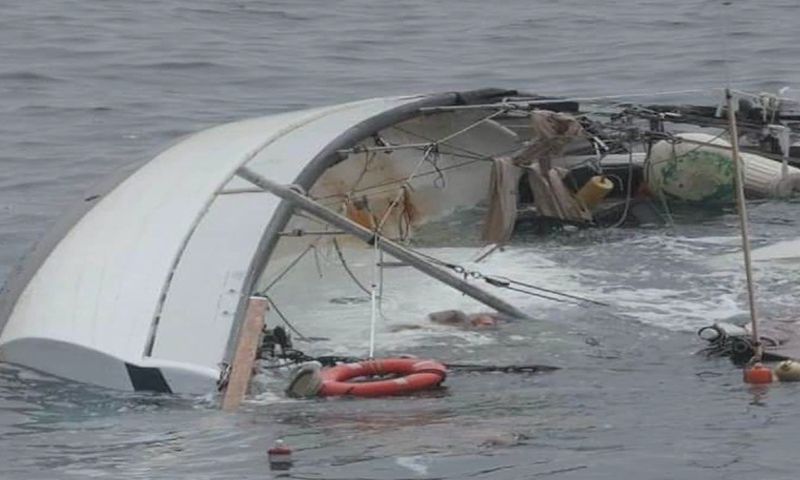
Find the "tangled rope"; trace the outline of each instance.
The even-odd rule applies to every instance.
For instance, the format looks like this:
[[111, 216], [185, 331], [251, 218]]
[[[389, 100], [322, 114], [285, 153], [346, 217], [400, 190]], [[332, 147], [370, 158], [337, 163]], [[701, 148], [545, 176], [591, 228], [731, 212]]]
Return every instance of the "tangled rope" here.
[[[259, 349], [258, 358], [279, 363], [260, 366], [265, 370], [273, 370], [310, 362], [317, 362], [326, 367], [331, 367], [343, 363], [355, 363], [368, 360], [364, 358], [336, 355], [311, 356], [291, 346], [291, 339], [281, 327], [277, 327], [272, 331], [268, 331], [264, 341]], [[538, 364], [516, 365], [494, 365], [459, 363], [442, 363], [448, 370], [461, 371], [467, 373], [506, 373], [529, 374], [558, 371], [559, 367]], [[275, 348], [280, 346], [280, 352]]]
[[[698, 330], [697, 335], [708, 342], [709, 346], [697, 352], [709, 358], [728, 357], [737, 365], [743, 365], [747, 364], [756, 352], [756, 347], [753, 343], [750, 337], [734, 335], [730, 335], [723, 329], [716, 325], [710, 325], [702, 328]], [[710, 334], [714, 336], [708, 336]]]

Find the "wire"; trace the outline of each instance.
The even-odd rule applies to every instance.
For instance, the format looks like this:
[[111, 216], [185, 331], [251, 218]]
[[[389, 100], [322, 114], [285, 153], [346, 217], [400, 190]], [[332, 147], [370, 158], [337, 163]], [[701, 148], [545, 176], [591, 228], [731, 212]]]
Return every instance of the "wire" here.
[[485, 275], [477, 270], [470, 271], [459, 265], [443, 261], [427, 254], [421, 252], [417, 250], [409, 249], [413, 253], [439, 266], [453, 270], [456, 274], [463, 275], [465, 279], [469, 278], [476, 279], [481, 279], [491, 285], [499, 288], [503, 288], [554, 301], [564, 303], [575, 303], [564, 299], [552, 297], [538, 293], [532, 292], [511, 286], [511, 284], [519, 285], [526, 288], [552, 294], [579, 301], [607, 307], [611, 305], [605, 303], [540, 287], [527, 283], [500, 276]]
[[[449, 370], [459, 371], [467, 373], [496, 373], [519, 374], [530, 374], [551, 372], [560, 370], [560, 367], [538, 364], [512, 365], [495, 365], [460, 363], [441, 363]], [[322, 366], [329, 367], [344, 363], [356, 363], [368, 360], [363, 358], [344, 356], [321, 356], [313, 357], [299, 350], [293, 349], [289, 349], [271, 357], [272, 359], [287, 360], [288, 363], [275, 365], [261, 366], [260, 368], [266, 370], [278, 369], [301, 363], [314, 361], [319, 362]]]
[[371, 295], [371, 291], [362, 284], [355, 275], [349, 267], [345, 259], [342, 251], [336, 238], [334, 237], [332, 242], [335, 250], [340, 261], [343, 267], [346, 272], [358, 287], [368, 295]]
[[[419, 178], [431, 175], [436, 175], [442, 172], [459, 168], [474, 164], [478, 162], [487, 162], [491, 159], [488, 156], [480, 159], [475, 159], [446, 167], [440, 167], [438, 172], [434, 171], [419, 173], [414, 178]], [[359, 193], [371, 190], [403, 183], [408, 180], [399, 179], [397, 180], [391, 180], [356, 190], [352, 193]], [[327, 196], [316, 198], [317, 201], [333, 199], [334, 198], [341, 198], [342, 194], [332, 194]], [[388, 189], [384, 191], [373, 192], [365, 196], [369, 197], [373, 197], [389, 191]]]
[[[389, 205], [375, 228], [376, 234], [381, 233], [383, 226], [388, 219], [393, 209], [396, 207], [406, 191], [406, 190], [401, 187], [395, 197]], [[404, 186], [409, 185], [412, 180], [416, 177], [419, 170], [424, 163], [429, 160], [430, 155], [434, 153], [437, 147], [433, 145], [426, 149], [422, 157], [412, 172], [402, 183]]]
[[374, 160], [377, 155], [377, 152], [366, 152], [364, 166], [359, 176], [353, 184], [347, 196], [352, 196], [358, 186], [365, 176], [368, 171], [370, 166]]
[[616, 223], [611, 226], [611, 228], [618, 228], [625, 222], [627, 218], [632, 197], [633, 171], [633, 147], [632, 142], [629, 146], [629, 155], [628, 172], [627, 189], [625, 205], [623, 212], [620, 218]]
[[271, 282], [267, 286], [257, 293], [262, 296], [288, 273], [311, 249], [316, 247], [315, 243], [312, 243], [297, 257]]
[[441, 190], [446, 188], [446, 180], [444, 175], [442, 171], [438, 166], [438, 162], [440, 158], [440, 153], [437, 146], [433, 150], [432, 155], [426, 157], [426, 161], [433, 167], [437, 175], [433, 182], [434, 187]]
[[279, 316], [286, 325], [303, 340], [309, 341], [308, 337], [305, 336], [295, 328], [283, 314], [274, 301], [271, 296], [264, 295], [264, 298], [266, 298]]
[[528, 365], [493, 365], [471, 364], [449, 363], [443, 363], [445, 367], [452, 370], [459, 370], [471, 373], [490, 373], [494, 372], [505, 373], [535, 373], [550, 372], [560, 370], [560, 367], [536, 364]]
[[609, 304], [586, 298], [570, 294], [559, 292], [523, 282], [507, 278], [508, 277], [489, 276], [485, 276], [484, 279], [491, 284], [490, 279], [498, 279], [529, 288], [549, 293], [558, 295], [580, 301], [607, 307], [610, 306]]

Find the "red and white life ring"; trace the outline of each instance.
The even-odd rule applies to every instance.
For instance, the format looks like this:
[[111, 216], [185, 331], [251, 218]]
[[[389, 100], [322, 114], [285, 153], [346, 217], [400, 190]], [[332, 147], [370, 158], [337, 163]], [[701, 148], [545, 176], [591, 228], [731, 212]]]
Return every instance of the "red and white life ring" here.
[[[323, 396], [334, 396], [349, 395], [363, 397], [387, 396], [423, 390], [442, 384], [446, 376], [446, 367], [436, 361], [411, 358], [391, 358], [389, 359], [375, 359], [354, 363], [344, 364], [322, 370], [322, 385], [317, 394]], [[403, 375], [398, 378], [374, 381], [352, 382], [347, 381], [355, 378], [364, 377], [384, 376], [390, 374]]]

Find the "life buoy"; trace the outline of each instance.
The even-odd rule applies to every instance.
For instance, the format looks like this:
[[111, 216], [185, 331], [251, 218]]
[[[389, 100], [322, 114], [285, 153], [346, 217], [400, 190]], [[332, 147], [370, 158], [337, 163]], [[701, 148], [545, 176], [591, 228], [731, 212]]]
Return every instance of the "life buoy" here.
[[[335, 396], [348, 395], [364, 397], [386, 396], [412, 392], [422, 390], [436, 386], [443, 382], [446, 376], [446, 368], [441, 364], [432, 360], [423, 360], [411, 358], [393, 358], [389, 359], [376, 359], [353, 363], [344, 364], [322, 370], [322, 384], [318, 394], [322, 396]], [[383, 380], [359, 382], [348, 382], [348, 380], [360, 377], [384, 376], [388, 374], [403, 375], [398, 378]]]

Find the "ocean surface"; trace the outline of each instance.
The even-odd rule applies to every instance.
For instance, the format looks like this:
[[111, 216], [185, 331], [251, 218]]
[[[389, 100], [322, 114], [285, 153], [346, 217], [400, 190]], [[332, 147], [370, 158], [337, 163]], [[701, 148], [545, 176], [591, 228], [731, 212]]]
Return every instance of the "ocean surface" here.
[[[693, 354], [701, 347], [694, 330], [716, 320], [741, 319], [746, 315], [742, 268], [736, 260], [713, 262], [714, 256], [738, 252], [739, 242], [735, 215], [677, 216], [675, 226], [600, 231], [545, 238], [522, 237], [481, 264], [481, 268], [610, 303], [611, 307], [589, 308], [520, 296], [516, 302], [537, 320], [505, 323], [495, 330], [478, 332], [426, 326], [421, 314], [442, 306], [421, 284], [401, 276], [388, 289], [378, 340], [378, 352], [407, 352], [454, 362], [550, 364], [562, 370], [544, 375], [450, 374], [445, 390], [429, 395], [385, 400], [295, 401], [281, 397], [281, 376], [268, 377], [264, 392], [250, 399], [239, 413], [221, 413], [208, 398], [121, 394], [61, 381], [9, 365], [0, 365], [0, 479], [262, 479], [276, 476], [267, 466], [265, 450], [281, 437], [294, 449], [295, 465], [287, 479], [674, 479], [797, 479], [800, 462], [796, 449], [800, 422], [800, 386], [785, 383], [757, 391], [742, 384], [741, 373], [726, 360], [709, 360]], [[800, 95], [800, 3], [793, 0], [705, 0], [588, 2], [584, 0], [478, 1], [139, 0], [38, 0], [1, 3], [0, 21], [0, 280], [89, 186], [120, 166], [150, 158], [183, 134], [238, 119], [377, 96], [500, 87], [553, 95], [588, 96], [691, 91], [680, 98], [718, 98], [726, 82], [740, 89]], [[297, 326], [307, 334], [329, 338], [323, 346], [331, 352], [363, 354], [369, 312], [363, 304], [338, 306], [323, 303]], [[791, 319], [797, 315], [799, 285], [796, 265], [764, 265], [756, 269], [758, 304], [764, 319]], [[800, 213], [797, 203], [751, 203], [754, 244], [761, 245], [797, 237]], [[460, 260], [475, 253], [467, 248], [430, 249], [436, 255]], [[307, 309], [300, 298], [281, 307], [294, 319]], [[398, 324], [417, 324], [417, 330], [391, 328]]]

